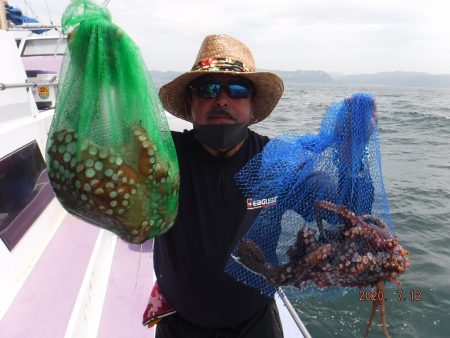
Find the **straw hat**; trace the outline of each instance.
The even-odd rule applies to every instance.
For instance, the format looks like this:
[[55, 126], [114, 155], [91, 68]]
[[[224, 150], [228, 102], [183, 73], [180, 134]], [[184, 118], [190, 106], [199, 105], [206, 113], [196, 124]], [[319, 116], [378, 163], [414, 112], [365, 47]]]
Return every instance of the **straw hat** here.
[[188, 94], [188, 86], [194, 79], [207, 74], [215, 73], [232, 74], [242, 76], [253, 82], [255, 86], [253, 119], [250, 122], [250, 124], [259, 122], [266, 118], [273, 110], [278, 102], [283, 92], [284, 88], [282, 79], [274, 73], [268, 72], [256, 72], [254, 60], [250, 50], [242, 42], [228, 35], [209, 35], [204, 40], [201, 46], [193, 67], [190, 72], [185, 73], [163, 86], [159, 92], [160, 98], [165, 109], [170, 113], [175, 116], [185, 120], [190, 121], [190, 107], [187, 106], [185, 99]]

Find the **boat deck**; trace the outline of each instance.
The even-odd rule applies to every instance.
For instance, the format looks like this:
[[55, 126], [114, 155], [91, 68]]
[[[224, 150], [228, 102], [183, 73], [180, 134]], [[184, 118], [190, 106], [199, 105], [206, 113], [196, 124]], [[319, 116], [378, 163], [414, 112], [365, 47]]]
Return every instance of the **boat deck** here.
[[[148, 241], [141, 246], [126, 243], [111, 234], [106, 235], [112, 237], [113, 246], [110, 265], [110, 270], [105, 283], [97, 281], [95, 289], [89, 279], [99, 272], [95, 267], [100, 255], [98, 248], [105, 239], [105, 232], [68, 214], [58, 229], [30, 274], [0, 323], [0, 336], [9, 338], [38, 337], [118, 337], [152, 337], [152, 332], [141, 324], [142, 314], [147, 304], [148, 297], [153, 281], [153, 271], [151, 255], [152, 241]], [[89, 317], [84, 315], [90, 311], [85, 309], [94, 305], [88, 303], [94, 299], [100, 303], [100, 315]], [[97, 334], [92, 334], [97, 329]]]
[[[154, 330], [141, 326], [142, 313], [146, 307], [154, 276], [152, 261], [152, 240], [140, 245], [128, 244], [110, 233], [95, 227], [67, 214], [63, 221], [30, 274], [0, 323], [0, 336], [9, 338], [78, 337], [120, 338], [125, 337], [154, 337]], [[277, 302], [286, 338], [302, 337], [286, 308], [278, 297]]]

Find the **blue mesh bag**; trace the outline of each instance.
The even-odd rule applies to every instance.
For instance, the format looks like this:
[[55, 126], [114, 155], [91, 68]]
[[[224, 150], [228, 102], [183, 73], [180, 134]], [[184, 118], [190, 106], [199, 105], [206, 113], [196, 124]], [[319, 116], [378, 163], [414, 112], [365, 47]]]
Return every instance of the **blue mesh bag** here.
[[[296, 299], [312, 296], [334, 297], [347, 288], [358, 288], [374, 286], [381, 290], [387, 281], [397, 282], [397, 277], [409, 267], [408, 252], [399, 244], [392, 225], [382, 175], [376, 105], [373, 97], [369, 94], [357, 93], [339, 103], [331, 105], [325, 114], [318, 134], [300, 135], [290, 131], [271, 140], [261, 153], [247, 163], [236, 176], [236, 180], [250, 205], [262, 208], [257, 219], [235, 248], [226, 266], [226, 270], [231, 276], [269, 296], [273, 296], [280, 286], [290, 286]], [[374, 302], [373, 313], [377, 310]]]

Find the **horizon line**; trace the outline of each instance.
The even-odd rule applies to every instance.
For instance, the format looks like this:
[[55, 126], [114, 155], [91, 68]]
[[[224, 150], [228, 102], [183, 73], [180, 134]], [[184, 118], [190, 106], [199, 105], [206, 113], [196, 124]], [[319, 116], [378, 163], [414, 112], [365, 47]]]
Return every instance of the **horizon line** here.
[[[409, 71], [399, 70], [395, 70], [391, 71], [387, 70], [383, 71], [379, 71], [372, 73], [346, 73], [330, 71], [320, 70], [308, 70], [302, 69], [292, 70], [270, 69], [266, 69], [262, 68], [257, 70], [259, 73], [264, 71], [269, 72], [296, 72], [300, 71], [309, 72], [323, 72], [331, 75], [331, 74], [344, 76], [365, 75], [372, 75], [390, 73], [415, 73], [425, 75], [439, 76], [440, 75], [446, 75], [450, 76], [450, 73], [432, 73], [424, 71], [417, 71], [413, 70]], [[170, 70], [150, 69], [149, 71], [169, 72], [182, 73], [188, 72], [191, 70], [182, 70], [184, 71], [176, 70]]]

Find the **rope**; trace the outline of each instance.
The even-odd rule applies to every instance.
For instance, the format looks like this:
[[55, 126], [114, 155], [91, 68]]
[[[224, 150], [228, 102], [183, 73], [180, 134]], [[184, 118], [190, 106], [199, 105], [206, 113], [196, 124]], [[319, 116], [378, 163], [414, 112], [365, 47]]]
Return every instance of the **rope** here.
[[25, 6], [28, 7], [28, 8], [31, 12], [34, 18], [38, 20], [39, 21], [40, 21], [38, 15], [33, 11], [32, 7], [28, 4], [27, 0], [24, 0]]
[[45, 4], [49, 20], [49, 21], [53, 26], [53, 21], [52, 21], [49, 9], [47, 0], [45, 0]]

